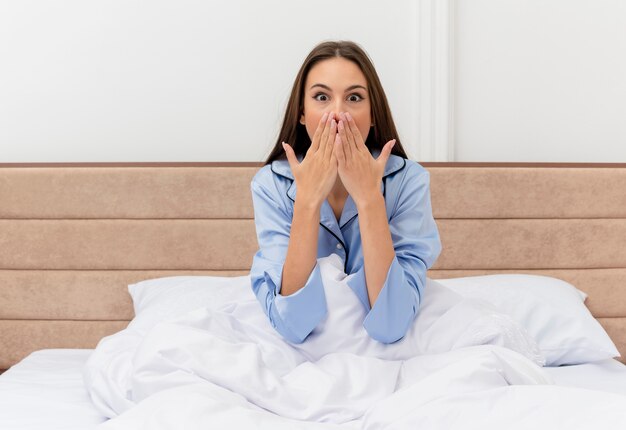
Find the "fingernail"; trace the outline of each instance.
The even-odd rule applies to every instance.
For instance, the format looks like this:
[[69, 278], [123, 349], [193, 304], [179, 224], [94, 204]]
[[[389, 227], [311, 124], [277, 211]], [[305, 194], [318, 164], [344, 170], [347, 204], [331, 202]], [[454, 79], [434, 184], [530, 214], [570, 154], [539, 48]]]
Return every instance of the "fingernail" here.
[[350, 112], [346, 112], [346, 116], [348, 120], [352, 120], [352, 118], [350, 114], [348, 113]]
[[325, 122], [326, 121], [328, 117], [328, 113], [326, 111], [323, 115], [322, 120], [322, 122]]
[[331, 124], [332, 127], [336, 127], [336, 123], [335, 119], [332, 119]]
[[338, 123], [338, 126], [339, 130], [343, 131], [344, 127], [344, 125], [342, 120], [341, 119]]

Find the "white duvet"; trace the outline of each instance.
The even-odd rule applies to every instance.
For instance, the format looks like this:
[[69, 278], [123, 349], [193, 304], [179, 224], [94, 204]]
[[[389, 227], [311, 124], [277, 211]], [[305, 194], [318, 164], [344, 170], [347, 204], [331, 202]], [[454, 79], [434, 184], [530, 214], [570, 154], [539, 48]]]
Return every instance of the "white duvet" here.
[[319, 260], [328, 306], [328, 317], [301, 345], [289, 345], [274, 331], [250, 289], [242, 290], [228, 300], [198, 308], [161, 322], [145, 323], [139, 316], [124, 330], [101, 341], [84, 368], [85, 384], [97, 408], [111, 419], [102, 426], [113, 429], [202, 429], [217, 428], [298, 429], [302, 428], [387, 429], [617, 428], [626, 425], [626, 396], [595, 391], [555, 386], [542, 368], [543, 360], [538, 348], [522, 327], [484, 302], [462, 297], [434, 281], [427, 282], [418, 316], [406, 336], [396, 344], [384, 345], [370, 339], [361, 325], [366, 311], [348, 286], [340, 257], [334, 254]]

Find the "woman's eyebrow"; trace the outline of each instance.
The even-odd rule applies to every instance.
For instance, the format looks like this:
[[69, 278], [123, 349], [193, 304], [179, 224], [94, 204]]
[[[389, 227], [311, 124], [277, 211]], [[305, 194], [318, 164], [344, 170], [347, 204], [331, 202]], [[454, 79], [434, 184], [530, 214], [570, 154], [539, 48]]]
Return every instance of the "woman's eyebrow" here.
[[[364, 90], [367, 91], [367, 88], [361, 85], [357, 84], [348, 87], [345, 91], [346, 92], [359, 88]], [[328, 91], [332, 91], [332, 89], [326, 85], [320, 83], [316, 83], [309, 88], [312, 89], [316, 87], [320, 87], [325, 89]]]

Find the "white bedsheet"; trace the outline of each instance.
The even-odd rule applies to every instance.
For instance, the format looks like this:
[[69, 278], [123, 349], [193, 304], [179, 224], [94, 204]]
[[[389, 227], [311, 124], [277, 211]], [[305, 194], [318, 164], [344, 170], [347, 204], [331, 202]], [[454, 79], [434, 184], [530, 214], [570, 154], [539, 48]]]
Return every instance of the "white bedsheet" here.
[[[97, 412], [88, 397], [82, 381], [83, 365], [93, 350], [49, 349], [34, 352], [0, 377], [0, 429], [7, 430], [84, 429], [89, 430], [106, 419]], [[620, 393], [626, 396], [626, 366], [618, 361], [611, 359], [603, 361], [581, 365], [544, 369], [555, 381], [557, 385]], [[237, 404], [218, 410], [211, 409], [211, 403], [204, 400], [202, 385], [185, 389], [186, 393], [192, 395], [185, 400], [185, 408], [202, 408], [207, 415], [213, 415], [213, 423], [219, 417], [232, 424], [229, 428], [237, 429], [236, 423], [245, 421], [251, 417], [266, 418], [264, 413], [250, 410]], [[336, 426], [310, 424], [307, 428], [358, 428], [358, 421], [350, 425]], [[183, 427], [185, 419], [178, 416], [177, 423]], [[286, 429], [292, 420], [283, 420]], [[225, 393], [226, 399], [233, 393]], [[177, 428], [173, 422], [169, 428]], [[297, 423], [298, 427], [305, 428], [301, 423]]]
[[[160, 390], [117, 418], [102, 426], [108, 429], [204, 429], [208, 428], [305, 429], [485, 429], [556, 429], [622, 428], [626, 422], [626, 396], [601, 391], [544, 384], [531, 385], [529, 380], [520, 380], [520, 369], [507, 368], [508, 360], [502, 356], [498, 357], [502, 347], [488, 347], [491, 351], [485, 354], [481, 347], [454, 351], [459, 360], [445, 360], [450, 353], [437, 357], [421, 357], [416, 361], [405, 363], [405, 374], [401, 376], [400, 389], [371, 406], [362, 418], [340, 423], [304, 422], [260, 409], [240, 395], [216, 385], [198, 382]], [[432, 365], [442, 359], [448, 363], [438, 366]]]
[[82, 372], [84, 364], [93, 350], [89, 349], [48, 349], [34, 352], [0, 376], [0, 429], [5, 430], [79, 430], [88, 430], [105, 421], [106, 417], [99, 413], [92, 403], [83, 383]]
[[626, 396], [626, 365], [614, 359], [608, 359], [590, 363], [570, 366], [548, 367], [543, 369], [554, 380], [557, 385], [571, 387], [575, 387], [615, 393]]
[[[321, 263], [329, 305], [329, 317], [304, 345], [292, 346], [282, 341], [270, 326], [255, 300], [242, 298], [219, 309], [201, 308], [149, 326], [138, 324], [102, 341], [97, 350], [47, 350], [35, 352], [0, 377], [0, 429], [89, 429], [104, 421], [104, 416], [116, 416], [102, 426], [111, 429], [204, 429], [208, 428], [315, 429], [434, 429], [569, 428], [621, 428], [626, 424], [626, 367], [613, 360], [560, 368], [540, 368], [535, 347], [516, 326], [475, 302], [462, 300], [438, 287], [425, 295], [419, 317], [403, 341], [385, 348], [370, 340], [358, 322], [363, 316], [350, 290], [340, 288], [345, 277], [339, 276], [340, 263], [331, 259]], [[97, 404], [91, 403], [86, 391], [90, 391]]]
[[98, 408], [106, 415], [113, 417], [104, 427], [118, 430], [148, 428], [155, 430], [221, 428], [228, 425], [234, 428], [318, 428], [409, 429], [470, 428], [491, 429], [512, 428], [559, 428], [580, 429], [601, 426], [612, 428], [626, 423], [626, 396], [602, 391], [557, 386], [549, 373], [539, 366], [536, 345], [515, 324], [488, 308], [440, 288], [426, 288], [422, 306], [415, 323], [401, 342], [384, 347], [369, 338], [361, 327], [363, 308], [343, 281], [340, 262], [331, 257], [320, 262], [329, 311], [329, 317], [307, 342], [296, 346], [284, 342], [270, 326], [254, 297], [244, 297], [218, 309], [200, 308], [170, 320], [157, 323], [145, 332], [134, 331], [132, 323], [127, 330], [102, 341], [90, 359], [85, 372], [87, 387]]

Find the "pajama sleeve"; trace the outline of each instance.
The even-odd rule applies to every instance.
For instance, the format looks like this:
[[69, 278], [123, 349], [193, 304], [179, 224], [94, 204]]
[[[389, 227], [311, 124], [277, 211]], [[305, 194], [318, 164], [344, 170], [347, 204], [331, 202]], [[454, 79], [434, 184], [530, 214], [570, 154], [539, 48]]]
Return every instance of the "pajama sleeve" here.
[[[280, 196], [273, 183], [268, 187], [255, 179], [251, 183], [256, 231], [259, 249], [254, 256], [250, 274], [252, 288], [271, 324], [287, 341], [294, 343], [302, 343], [327, 314], [326, 300], [318, 261], [303, 287], [293, 294], [286, 296], [280, 295], [283, 268], [289, 243], [292, 218], [283, 200], [287, 196]], [[273, 193], [267, 189], [274, 189]]]
[[394, 248], [396, 254], [389, 268], [382, 288], [373, 307], [370, 308], [366, 285], [365, 270], [363, 264], [347, 283], [369, 310], [363, 324], [365, 329], [372, 338], [383, 343], [392, 343], [401, 339], [406, 333], [418, 311], [424, 286], [426, 282], [426, 271], [435, 261], [442, 250], [438, 230], [432, 214], [429, 185], [429, 173], [419, 165], [412, 165], [405, 177], [400, 190], [395, 207], [389, 221], [389, 227]]

